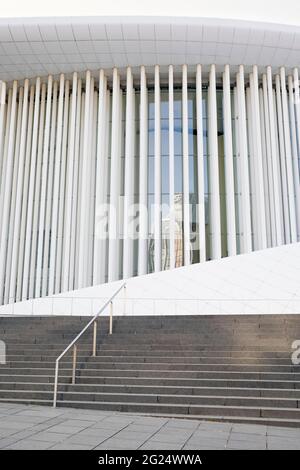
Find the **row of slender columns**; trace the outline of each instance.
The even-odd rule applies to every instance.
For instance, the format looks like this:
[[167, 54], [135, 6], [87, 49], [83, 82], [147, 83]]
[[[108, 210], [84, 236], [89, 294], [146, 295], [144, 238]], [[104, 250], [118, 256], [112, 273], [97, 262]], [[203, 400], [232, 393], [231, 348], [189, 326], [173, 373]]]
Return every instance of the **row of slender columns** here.
[[[128, 66], [122, 87], [119, 70], [114, 68], [111, 83], [102, 69], [96, 79], [88, 71], [83, 81], [75, 72], [70, 82], [62, 73], [57, 82], [50, 74], [46, 83], [38, 77], [32, 86], [26, 79], [20, 88], [16, 81], [8, 88], [2, 81], [0, 92], [0, 209], [1, 213], [0, 278], [0, 296], [2, 302], [26, 299], [97, 284], [148, 272], [148, 241], [150, 231], [154, 238], [154, 271], [162, 270], [162, 215], [160, 206], [162, 199], [161, 71], [159, 66], [154, 67], [154, 207], [153, 227], [148, 219], [148, 79], [143, 65], [138, 78], [139, 104], [132, 70]], [[220, 78], [213, 64], [209, 70], [207, 105], [207, 150], [205, 144], [203, 130], [203, 83], [202, 68], [199, 64], [195, 69], [196, 109], [196, 137], [197, 246], [200, 262], [232, 255], [300, 240], [300, 184], [299, 180], [300, 130], [299, 77], [297, 68], [287, 79], [284, 67], [274, 76], [270, 66], [262, 75], [260, 84], [256, 65], [246, 78], [244, 68], [240, 65], [235, 76], [227, 64]], [[192, 236], [190, 205], [189, 90], [188, 67], [183, 64], [180, 77], [176, 75], [171, 64], [168, 69], [169, 223], [169, 267], [176, 267], [175, 172], [174, 81], [179, 79], [182, 107], [183, 265], [191, 263]], [[220, 137], [217, 110], [217, 87], [222, 89], [223, 125], [224, 144]], [[221, 219], [221, 176], [225, 182], [226, 234]], [[138, 239], [136, 245], [132, 238], [135, 218], [138, 225]], [[208, 165], [208, 186], [206, 190], [205, 159]], [[108, 230], [109, 240], [102, 235]], [[138, 202], [138, 208], [132, 209], [134, 202]], [[135, 193], [137, 179], [137, 199]], [[121, 164], [124, 157], [124, 170]]]

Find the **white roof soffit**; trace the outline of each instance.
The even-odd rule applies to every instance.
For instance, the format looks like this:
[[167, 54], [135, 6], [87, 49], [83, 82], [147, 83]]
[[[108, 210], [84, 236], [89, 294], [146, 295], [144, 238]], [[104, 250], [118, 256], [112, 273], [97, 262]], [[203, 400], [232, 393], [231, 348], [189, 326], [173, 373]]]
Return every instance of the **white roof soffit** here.
[[129, 65], [133, 67], [134, 73], [138, 74], [138, 67], [144, 64], [151, 74], [153, 65], [158, 64], [162, 66], [162, 72], [170, 64], [180, 67], [184, 63], [189, 65], [190, 73], [195, 74], [193, 65], [200, 63], [207, 67], [214, 62], [220, 72], [228, 62], [233, 67], [243, 63], [247, 67], [257, 64], [262, 72], [268, 64], [276, 70], [282, 65], [289, 69], [300, 64], [300, 26], [295, 26], [222, 19], [163, 17], [76, 17], [50, 18], [0, 18], [0, 80], [8, 81], [52, 74], [79, 72], [86, 70], [96, 71], [102, 68], [110, 70], [114, 67], [124, 69]]

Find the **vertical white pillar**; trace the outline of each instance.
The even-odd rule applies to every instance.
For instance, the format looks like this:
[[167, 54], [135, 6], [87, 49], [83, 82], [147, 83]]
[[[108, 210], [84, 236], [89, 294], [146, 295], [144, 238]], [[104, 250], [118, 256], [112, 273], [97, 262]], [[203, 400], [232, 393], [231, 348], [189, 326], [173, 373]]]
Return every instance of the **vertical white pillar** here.
[[77, 228], [79, 215], [78, 192], [79, 185], [80, 153], [81, 117], [83, 106], [84, 106], [82, 96], [82, 80], [79, 78], [77, 86], [77, 96], [76, 119], [75, 141], [74, 160], [74, 176], [72, 194], [71, 221], [72, 220], [71, 228], [70, 243], [70, 254], [69, 261], [70, 265], [69, 270], [69, 290], [75, 289], [75, 277], [76, 255], [76, 243], [78, 246], [77, 233]]
[[264, 92], [262, 86], [259, 89], [259, 95], [260, 117], [261, 125], [262, 147], [262, 157], [263, 166], [264, 190], [265, 204], [266, 224], [267, 246], [268, 247], [272, 246], [271, 233], [271, 226], [270, 203], [270, 195], [269, 186], [268, 169], [267, 154], [268, 152], [267, 147], [266, 126], [265, 111], [265, 107]]
[[89, 212], [88, 207], [89, 197], [88, 197], [90, 182], [88, 179], [90, 172], [90, 109], [91, 87], [91, 74], [88, 70], [86, 74], [85, 95], [84, 122], [82, 152], [82, 180], [80, 202], [80, 221], [79, 244], [78, 271], [78, 288], [86, 287], [88, 272], [88, 258], [87, 254], [88, 238], [88, 228]]
[[[2, 219], [3, 211], [4, 197], [5, 193], [6, 175], [7, 157], [9, 137], [10, 124], [10, 120], [12, 105], [12, 88], [9, 88], [8, 91], [7, 105], [7, 109], [5, 123], [5, 132], [3, 145], [2, 166], [1, 188], [0, 189], [0, 216]], [[1, 243], [1, 237], [0, 240]]]
[[0, 189], [4, 190], [3, 197], [3, 208], [0, 232], [0, 302], [2, 302], [4, 293], [5, 283], [5, 272], [8, 238], [9, 222], [11, 195], [13, 178], [14, 156], [14, 145], [16, 122], [17, 96], [17, 81], [13, 82], [11, 111], [10, 115], [8, 137], [7, 158], [7, 162], [3, 176], [2, 181], [6, 185]]
[[40, 110], [40, 96], [41, 82], [39, 77], [36, 81], [35, 92], [34, 112], [33, 119], [33, 129], [31, 151], [31, 162], [30, 167], [28, 199], [25, 240], [24, 261], [22, 285], [22, 300], [27, 300], [29, 293], [30, 263], [31, 257], [32, 235], [32, 229], [34, 213], [34, 200], [35, 196], [36, 174], [37, 161], [38, 141], [39, 114]]
[[134, 151], [135, 129], [135, 97], [133, 85], [133, 78], [131, 69], [129, 66], [127, 69], [126, 94], [126, 112], [125, 135], [125, 155], [124, 178], [124, 209], [123, 232], [124, 236], [123, 247], [123, 279], [133, 276], [133, 238], [134, 234], [132, 228], [132, 213], [134, 198]]
[[279, 175], [278, 158], [276, 144], [275, 113], [274, 111], [273, 96], [272, 71], [270, 65], [267, 68], [267, 80], [268, 102], [269, 109], [270, 129], [270, 142], [271, 160], [273, 188], [274, 202], [274, 223], [275, 225], [274, 242], [277, 245], [281, 245], [282, 243], [281, 222], [280, 211], [280, 202], [279, 179]]
[[189, 159], [188, 136], [188, 100], [187, 77], [187, 65], [183, 65], [182, 68], [182, 126], [183, 132], [182, 136], [183, 154], [183, 213], [184, 245], [184, 265], [189, 265], [191, 256], [190, 251], [190, 208], [189, 199], [190, 201], [189, 192]]
[[270, 128], [270, 121], [268, 101], [267, 78], [266, 74], [263, 74], [262, 79], [263, 89], [264, 117], [265, 130], [266, 146], [266, 173], [267, 177], [266, 184], [268, 185], [269, 199], [269, 212], [270, 228], [269, 226], [270, 234], [270, 246], [274, 246], [276, 240], [274, 239], [276, 231], [275, 221], [274, 198], [274, 192], [273, 177], [271, 157], [271, 151]]
[[76, 232], [75, 240], [74, 275], [74, 287], [76, 290], [79, 286], [79, 261], [80, 239], [81, 217], [81, 203], [82, 181], [82, 177], [84, 145], [84, 134], [85, 128], [84, 124], [85, 120], [85, 111], [86, 93], [84, 88], [82, 92], [81, 103], [80, 126], [79, 134], [80, 133], [79, 139], [80, 143], [79, 147], [78, 168], [78, 185], [76, 199], [77, 197], [77, 212], [76, 227], [75, 234]]
[[[253, 135], [254, 131], [253, 127], [252, 104], [252, 90], [249, 85], [246, 88], [246, 120], [247, 124], [248, 146], [249, 172], [249, 185], [250, 199], [251, 213], [252, 235], [252, 242], [253, 250], [255, 250], [258, 244], [257, 229], [257, 215], [255, 195], [255, 178], [254, 155], [254, 150]], [[249, 75], [249, 82], [251, 79]]]
[[74, 175], [75, 151], [76, 114], [77, 110], [77, 93], [78, 75], [74, 71], [72, 83], [70, 113], [70, 118], [69, 122], [70, 128], [70, 133], [68, 143], [67, 163], [66, 186], [65, 211], [65, 230], [63, 244], [64, 244], [63, 257], [62, 284], [62, 290], [67, 291], [69, 287], [70, 261], [71, 241], [72, 219], [72, 207], [73, 197]]
[[46, 204], [48, 173], [49, 146], [50, 134], [51, 111], [53, 79], [51, 75], [49, 75], [48, 80], [46, 104], [45, 130], [44, 134], [43, 153], [42, 173], [41, 182], [41, 193], [39, 209], [40, 212], [39, 217], [38, 242], [37, 255], [36, 280], [35, 285], [35, 297], [39, 297], [41, 295], [42, 275], [43, 250], [44, 248], [44, 230], [45, 226]]
[[57, 120], [57, 129], [55, 147], [54, 181], [53, 186], [52, 218], [51, 225], [50, 257], [49, 281], [48, 292], [49, 295], [55, 293], [55, 285], [57, 272], [56, 271], [56, 260], [58, 236], [59, 198], [60, 175], [61, 163], [62, 141], [63, 116], [65, 80], [62, 73], [60, 77]]
[[296, 124], [297, 122], [296, 129], [297, 137], [298, 151], [298, 155], [300, 159], [300, 100], [299, 81], [299, 77], [298, 68], [294, 68], [293, 72], [294, 84], [294, 88], [295, 106], [295, 110]]
[[38, 141], [36, 159], [36, 171], [33, 204], [33, 218], [31, 231], [32, 231], [31, 253], [30, 260], [28, 294], [29, 298], [33, 298], [35, 293], [36, 267], [37, 247], [38, 236], [39, 214], [40, 192], [42, 165], [43, 151], [43, 146], [45, 111], [46, 83], [43, 83], [41, 89], [40, 111], [39, 116]]
[[51, 229], [51, 219], [53, 202], [53, 184], [55, 160], [56, 125], [57, 115], [58, 87], [58, 82], [55, 81], [53, 87], [52, 107], [51, 126], [50, 140], [49, 157], [49, 163], [47, 188], [46, 205], [45, 225], [44, 238], [44, 247], [42, 271], [42, 296], [48, 295], [49, 273], [49, 261]]
[[252, 90], [252, 109], [253, 131], [254, 170], [255, 176], [254, 186], [255, 188], [255, 202], [257, 217], [257, 249], [265, 249], [267, 246], [266, 223], [265, 198], [264, 193], [263, 165], [262, 142], [262, 135], [259, 102], [259, 95], [258, 72], [257, 66], [255, 65], [252, 73], [250, 76], [250, 87]]
[[224, 127], [224, 146], [225, 168], [226, 203], [227, 240], [228, 254], [230, 256], [236, 255], [236, 233], [235, 210], [235, 193], [234, 195], [235, 187], [234, 180], [233, 157], [232, 130], [231, 100], [230, 81], [230, 69], [229, 65], [226, 65], [223, 75], [223, 105]]
[[96, 163], [97, 157], [96, 153], [97, 139], [97, 126], [98, 104], [98, 92], [95, 88], [95, 79], [93, 78], [91, 90], [91, 99], [92, 103], [90, 116], [91, 122], [91, 133], [90, 138], [91, 158], [90, 177], [91, 185], [90, 183], [89, 200], [89, 221], [88, 228], [89, 226], [88, 237], [88, 272], [87, 285], [90, 286], [93, 284], [93, 267], [94, 245], [94, 227], [95, 205], [96, 172]]
[[15, 214], [17, 193], [19, 189], [18, 180], [18, 174], [19, 156], [20, 148], [21, 126], [23, 104], [23, 100], [24, 90], [21, 86], [18, 91], [18, 100], [16, 115], [16, 124], [14, 140], [13, 170], [11, 191], [10, 212], [8, 226], [7, 246], [6, 253], [5, 282], [5, 286], [3, 303], [7, 304], [9, 300], [10, 281], [13, 244], [13, 239], [14, 235], [11, 227], [13, 227], [15, 222]]
[[216, 74], [215, 65], [212, 65], [210, 71], [209, 79], [208, 102], [208, 133], [209, 155], [209, 164], [210, 208], [211, 250], [212, 259], [217, 259], [221, 258], [221, 235], [220, 212], [220, 200], [219, 177], [218, 145], [217, 122], [216, 82]]
[[22, 117], [20, 141], [19, 159], [18, 168], [18, 175], [17, 179], [18, 183], [18, 189], [16, 198], [15, 215], [15, 219], [13, 229], [13, 237], [14, 237], [12, 250], [11, 267], [9, 298], [10, 303], [16, 299], [17, 274], [20, 240], [20, 234], [22, 211], [22, 205], [24, 177], [24, 172], [26, 163], [25, 159], [26, 153], [26, 140], [28, 117], [28, 103], [29, 85], [29, 81], [27, 78], [24, 82], [24, 89], [23, 102]]
[[69, 126], [69, 111], [70, 95], [69, 97], [70, 83], [68, 79], [65, 83], [64, 98], [64, 105], [63, 128], [62, 138], [61, 157], [60, 182], [59, 194], [58, 217], [57, 240], [56, 265], [55, 288], [55, 293], [59, 293], [61, 291], [62, 275], [63, 245], [63, 234], [65, 219], [64, 207], [65, 205], [65, 189], [66, 179], [67, 157], [67, 146]]
[[238, 109], [238, 113], [239, 117], [238, 122], [240, 160], [241, 182], [242, 195], [241, 193], [242, 213], [242, 223], [241, 246], [241, 253], [249, 253], [252, 249], [251, 220], [250, 191], [249, 178], [248, 148], [247, 141], [246, 113], [245, 104], [245, 93], [244, 72], [244, 68], [241, 64], [239, 67], [239, 72], [237, 75], [237, 87]]
[[25, 242], [26, 228], [29, 185], [31, 158], [32, 133], [33, 123], [34, 101], [35, 93], [35, 89], [33, 85], [30, 88], [29, 110], [28, 113], [28, 123], [26, 137], [25, 162], [24, 169], [24, 181], [22, 193], [21, 223], [20, 227], [19, 250], [18, 259], [17, 278], [17, 282], [16, 301], [20, 301], [22, 297], [23, 277], [24, 256], [25, 246]]
[[202, 99], [202, 69], [199, 63], [196, 70], [196, 114], [197, 136], [197, 167], [198, 189], [197, 187], [198, 195], [198, 234], [199, 240], [200, 262], [206, 261], [206, 238], [205, 215], [205, 193], [204, 170], [204, 161], [203, 138], [203, 122]]
[[294, 184], [295, 196], [296, 217], [297, 225], [297, 239], [299, 242], [300, 234], [300, 191], [299, 170], [298, 157], [297, 144], [296, 121], [295, 111], [294, 102], [295, 104], [293, 89], [294, 85], [292, 76], [288, 76], [289, 100], [290, 122], [291, 138], [292, 160]]
[[295, 195], [293, 175], [292, 154], [291, 148], [289, 118], [288, 111], [287, 93], [286, 86], [285, 67], [280, 67], [281, 91], [282, 104], [283, 118], [283, 124], [285, 147], [285, 151], [287, 174], [288, 190], [289, 210], [290, 222], [291, 242], [293, 243], [297, 242], [296, 210], [295, 201]]
[[[98, 114], [98, 138], [96, 162], [96, 190], [95, 213], [94, 263], [93, 264], [93, 284], [96, 285], [105, 282], [106, 252], [105, 247], [106, 241], [106, 236], [105, 231], [106, 225], [105, 221], [106, 211], [105, 205], [107, 200], [108, 158], [108, 135], [107, 116], [109, 115], [107, 79], [102, 68], [99, 75], [99, 91]], [[102, 218], [98, 221], [98, 217]]]
[[171, 64], [168, 69], [168, 75], [169, 85], [168, 89], [169, 91], [169, 111], [168, 115], [169, 123], [169, 247], [170, 269], [175, 269], [175, 208], [174, 201], [175, 193], [174, 162], [174, 74], [173, 67]]
[[154, 271], [156, 272], [161, 270], [161, 124], [160, 101], [160, 73], [159, 66], [155, 65], [154, 101], [154, 170], [154, 244]]
[[275, 123], [276, 145], [276, 150], [278, 162], [278, 173], [279, 189], [280, 211], [280, 220], [282, 239], [282, 243], [284, 243], [285, 237], [283, 214], [283, 198], [281, 180], [280, 154], [279, 145], [279, 138], [278, 119], [277, 121], [278, 114], [277, 110], [276, 93], [274, 87], [273, 90], [273, 98], [275, 117]]
[[140, 72], [140, 120], [140, 133], [139, 152], [140, 156], [139, 163], [139, 229], [138, 252], [138, 275], [142, 275], [147, 273], [148, 259], [147, 247], [148, 239], [148, 225], [147, 202], [147, 190], [148, 186], [147, 181], [148, 171], [147, 166], [148, 144], [148, 114], [147, 109], [148, 105], [147, 86], [145, 68], [143, 65]]
[[74, 71], [72, 83], [70, 111], [70, 120], [69, 118], [70, 133], [68, 143], [67, 163], [66, 184], [65, 211], [65, 230], [63, 243], [64, 247], [63, 252], [62, 291], [67, 291], [69, 287], [70, 256], [71, 244], [72, 216], [73, 189], [74, 179], [75, 146], [75, 141], [77, 101], [77, 91], [78, 75]]
[[109, 227], [109, 246], [108, 269], [108, 280], [113, 281], [118, 279], [119, 271], [119, 249], [118, 224], [119, 206], [120, 184], [120, 143], [121, 121], [120, 99], [121, 95], [120, 86], [120, 79], [117, 68], [114, 68], [113, 73], [113, 85], [112, 108], [111, 148], [111, 162], [110, 185]]
[[287, 189], [287, 179], [285, 157], [285, 151], [283, 129], [282, 102], [281, 104], [280, 78], [277, 74], [275, 78], [276, 94], [277, 123], [278, 133], [278, 138], [279, 142], [278, 149], [280, 160], [281, 187], [282, 199], [283, 213], [284, 239], [285, 243], [289, 243], [290, 239], [289, 212], [288, 198]]
[[5, 130], [6, 126], [5, 126], [6, 104], [6, 83], [2, 81], [1, 80], [0, 87], [0, 182], [1, 184], [2, 176], [3, 165], [4, 153], [4, 144]]

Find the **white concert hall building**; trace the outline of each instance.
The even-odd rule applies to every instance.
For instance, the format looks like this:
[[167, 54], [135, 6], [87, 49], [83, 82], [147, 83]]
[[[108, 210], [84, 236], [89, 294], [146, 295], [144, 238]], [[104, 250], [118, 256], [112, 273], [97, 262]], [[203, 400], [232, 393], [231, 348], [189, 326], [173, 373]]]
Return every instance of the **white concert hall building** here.
[[[221, 292], [220, 285], [230, 278], [236, 280], [228, 296], [240, 295], [248, 281], [237, 291], [239, 272], [242, 277], [262, 267], [261, 281], [285, 269], [285, 281], [273, 283], [274, 292], [296, 276], [291, 266], [299, 254], [300, 226], [300, 100], [299, 96], [300, 26], [222, 19], [166, 17], [124, 17], [29, 18], [0, 20], [0, 238], [0, 302], [4, 311], [20, 302], [25, 306], [28, 299], [53, 298], [83, 293], [102, 292], [117, 281], [132, 278], [135, 296], [141, 295], [139, 279], [155, 280], [157, 297], [160, 283], [166, 287], [170, 278], [177, 293], [185, 288], [184, 279], [200, 278]], [[297, 285], [290, 295], [300, 294]], [[253, 280], [253, 292], [260, 289]]]

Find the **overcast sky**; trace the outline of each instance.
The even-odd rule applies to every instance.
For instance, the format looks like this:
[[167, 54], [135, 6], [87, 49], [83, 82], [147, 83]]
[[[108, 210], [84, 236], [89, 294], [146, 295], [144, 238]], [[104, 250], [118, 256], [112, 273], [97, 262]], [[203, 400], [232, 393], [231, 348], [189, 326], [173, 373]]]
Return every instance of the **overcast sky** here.
[[67, 16], [136, 15], [190, 16], [228, 18], [236, 19], [257, 20], [289, 24], [300, 25], [300, 9], [299, 0], [176, 0], [2, 0], [0, 10], [0, 17], [22, 17]]

